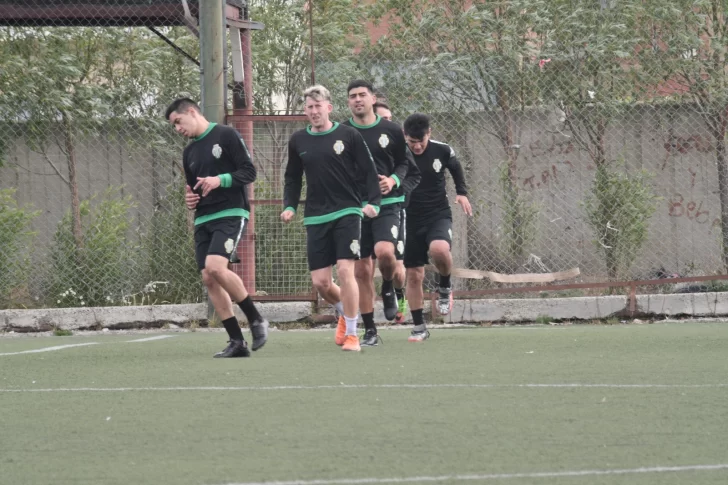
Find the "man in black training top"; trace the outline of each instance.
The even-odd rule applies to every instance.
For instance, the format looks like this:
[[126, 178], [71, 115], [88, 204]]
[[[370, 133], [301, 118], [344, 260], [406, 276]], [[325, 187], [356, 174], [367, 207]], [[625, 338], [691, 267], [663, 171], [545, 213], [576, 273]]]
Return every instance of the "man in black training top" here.
[[423, 114], [415, 113], [407, 118], [404, 123], [405, 138], [413, 154], [422, 176], [420, 183], [412, 192], [407, 213], [407, 235], [404, 262], [407, 272], [407, 296], [415, 326], [408, 340], [414, 342], [420, 342], [430, 337], [422, 316], [424, 268], [428, 261], [428, 253], [439, 273], [439, 294], [437, 309], [441, 315], [449, 315], [453, 303], [450, 277], [452, 268], [451, 244], [452, 240], [452, 214], [446, 190], [445, 169], [449, 170], [454, 180], [457, 194], [455, 202], [461, 205], [467, 216], [472, 216], [472, 209], [468, 199], [463, 170], [453, 150], [449, 145], [431, 139], [430, 118]]
[[[324, 86], [313, 86], [304, 91], [305, 113], [311, 123], [308, 127], [293, 134], [289, 140], [287, 165], [285, 173], [284, 208], [280, 218], [285, 222], [291, 221], [299, 204], [303, 177], [305, 172], [307, 187], [304, 215], [307, 236], [307, 256], [313, 284], [324, 300], [336, 307], [339, 316], [334, 342], [346, 351], [361, 351], [360, 343], [356, 332], [358, 316], [359, 292], [354, 274], [355, 261], [360, 257], [361, 219], [363, 215], [373, 218], [377, 215], [381, 198], [379, 182], [374, 164], [366, 144], [360, 134], [352, 128], [329, 120], [333, 108], [329, 91]], [[366, 204], [362, 204], [358, 180], [366, 181]], [[332, 282], [332, 267], [335, 263], [341, 288]]]
[[204, 117], [198, 105], [188, 98], [180, 98], [171, 103], [164, 115], [178, 133], [192, 140], [183, 151], [183, 164], [186, 180], [186, 193], [185, 198], [188, 209], [195, 210], [195, 250], [196, 260], [210, 299], [230, 338], [228, 347], [213, 356], [225, 358], [250, 356], [250, 352], [232, 308], [231, 300], [237, 303], [247, 318], [253, 339], [252, 350], [259, 350], [267, 341], [269, 323], [259, 314], [242, 281], [227, 265], [231, 262], [237, 262], [237, 248], [246, 227], [249, 211], [247, 185], [255, 181], [256, 171], [244, 142], [238, 133], [232, 128], [211, 123]]
[[[376, 101], [372, 84], [363, 80], [354, 80], [347, 87], [348, 103], [352, 117], [344, 123], [357, 129], [364, 139], [373, 157], [377, 171], [382, 196], [380, 212], [376, 218], [364, 218], [362, 222], [361, 245], [361, 259], [355, 264], [355, 274], [359, 289], [359, 302], [361, 314], [366, 330], [361, 345], [372, 346], [377, 345], [379, 341], [373, 315], [375, 293], [373, 257], [377, 260], [383, 281], [381, 293], [384, 309], [385, 318], [390, 321], [395, 319], [398, 309], [398, 303], [394, 289], [393, 280], [396, 264], [396, 251], [400, 227], [400, 204], [404, 199], [402, 185], [407, 177], [419, 174], [404, 138], [401, 127], [395, 123], [383, 119], [374, 113], [373, 105]], [[414, 173], [409, 175], [410, 166]], [[363, 187], [360, 192], [365, 193]]]
[[[398, 309], [395, 318], [395, 323], [400, 324], [404, 323], [408, 309], [407, 301], [405, 295], [405, 288], [406, 274], [404, 264], [404, 255], [406, 236], [406, 209], [409, 203], [409, 195], [412, 189], [417, 186], [420, 180], [419, 169], [416, 169], [418, 175], [414, 175], [416, 164], [410, 168], [408, 175], [402, 186], [405, 198], [400, 205], [400, 225], [396, 248], [396, 264], [393, 279], [393, 283], [398, 305]], [[374, 112], [385, 120], [392, 121], [392, 114], [389, 105], [381, 101], [377, 100], [374, 104]]]

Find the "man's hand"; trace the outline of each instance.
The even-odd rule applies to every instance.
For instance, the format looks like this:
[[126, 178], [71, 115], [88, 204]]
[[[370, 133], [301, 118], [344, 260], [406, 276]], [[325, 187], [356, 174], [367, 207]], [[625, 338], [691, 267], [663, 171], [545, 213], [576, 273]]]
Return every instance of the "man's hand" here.
[[288, 209], [287, 209], [282, 212], [280, 216], [281, 220], [285, 223], [289, 223], [293, 218], [295, 216], [295, 212]]
[[200, 199], [199, 195], [193, 192], [189, 185], [186, 185], [185, 190], [185, 201], [186, 205], [189, 210], [194, 210], [196, 207]]
[[386, 195], [390, 193], [392, 189], [396, 184], [395, 180], [391, 177], [387, 177], [382, 175], [378, 175], [380, 188], [382, 195]]
[[213, 190], [220, 187], [221, 181], [217, 175], [213, 177], [206, 177], [202, 178], [198, 177], [197, 179], [198, 181], [193, 190], [197, 190], [200, 186], [202, 189], [202, 197], [206, 196]]
[[461, 195], [457, 195], [455, 199], [455, 204], [459, 204], [462, 206], [463, 210], [468, 216], [472, 216], [473, 214], [471, 205], [467, 197], [468, 196]]
[[363, 207], [362, 211], [364, 215], [368, 217], [373, 219], [377, 216], [377, 212], [375, 208], [371, 204], [367, 204], [367, 205]]

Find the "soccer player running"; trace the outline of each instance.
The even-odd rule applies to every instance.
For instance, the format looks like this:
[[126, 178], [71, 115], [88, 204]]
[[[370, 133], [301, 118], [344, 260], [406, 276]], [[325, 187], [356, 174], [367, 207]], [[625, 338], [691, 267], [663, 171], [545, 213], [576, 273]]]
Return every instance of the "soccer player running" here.
[[[360, 256], [361, 219], [363, 215], [373, 219], [377, 215], [381, 198], [379, 182], [374, 164], [364, 139], [354, 128], [330, 121], [329, 116], [333, 109], [330, 93], [324, 86], [311, 86], [304, 92], [305, 112], [310, 124], [307, 128], [296, 132], [290, 138], [288, 148], [288, 161], [285, 173], [284, 208], [280, 218], [285, 222], [290, 222], [295, 214], [300, 198], [304, 172], [307, 184], [304, 219], [307, 235], [307, 258], [313, 284], [324, 300], [335, 306], [340, 315], [334, 341], [346, 351], [361, 351], [357, 331], [359, 292], [354, 273], [355, 262]], [[366, 181], [367, 204], [362, 204], [358, 180]], [[341, 288], [332, 282], [332, 267], [335, 263]]]
[[452, 148], [446, 144], [431, 139], [430, 119], [427, 115], [416, 113], [409, 116], [404, 123], [404, 132], [406, 141], [413, 154], [422, 176], [420, 184], [412, 191], [410, 204], [407, 213], [406, 229], [407, 233], [404, 261], [407, 272], [407, 296], [411, 310], [414, 327], [408, 340], [412, 342], [421, 342], [429, 337], [423, 317], [423, 292], [424, 268], [428, 261], [428, 253], [439, 273], [439, 295], [437, 306], [440, 315], [450, 314], [453, 302], [450, 277], [452, 268], [451, 244], [452, 238], [452, 214], [446, 190], [445, 169], [449, 170], [454, 180], [457, 194], [455, 202], [461, 205], [467, 216], [472, 216], [472, 209], [468, 199], [463, 169]]
[[244, 142], [238, 133], [233, 128], [209, 122], [203, 115], [198, 105], [190, 98], [179, 98], [172, 102], [166, 110], [165, 117], [174, 127], [178, 133], [192, 140], [183, 151], [183, 166], [186, 179], [186, 189], [185, 200], [187, 208], [195, 211], [194, 225], [195, 257], [210, 299], [229, 336], [229, 346], [213, 356], [219, 358], [250, 357], [250, 352], [232, 308], [232, 300], [237, 303], [248, 320], [253, 340], [252, 350], [259, 350], [267, 342], [269, 322], [260, 315], [239, 276], [229, 269], [229, 262], [237, 262], [237, 248], [246, 227], [249, 216], [249, 204], [246, 186], [256, 180], [256, 171]]
[[[395, 316], [395, 323], [400, 324], [404, 323], [408, 309], [407, 301], [405, 295], [405, 288], [406, 274], [403, 260], [404, 254], [406, 235], [406, 209], [409, 203], [409, 195], [412, 189], [417, 186], [420, 180], [419, 169], [416, 176], [413, 175], [414, 169], [410, 168], [408, 175], [402, 186], [405, 198], [400, 205], [400, 225], [396, 248], [396, 264], [393, 279], [393, 283], [398, 306], [397, 312]], [[385, 102], [377, 101], [373, 106], [375, 114], [388, 121], [392, 121], [392, 115], [390, 107]]]
[[[383, 281], [381, 292], [385, 317], [389, 322], [395, 319], [398, 309], [397, 297], [394, 290], [393, 279], [396, 266], [396, 249], [400, 227], [400, 204], [405, 199], [401, 186], [407, 176], [410, 166], [414, 167], [411, 154], [408, 149], [400, 126], [375, 114], [373, 106], [376, 101], [372, 84], [364, 80], [354, 80], [347, 86], [348, 104], [352, 116], [345, 124], [354, 127], [363, 137], [370, 151], [376, 167], [382, 196], [380, 212], [376, 218], [366, 218], [362, 221], [361, 242], [361, 257], [355, 264], [355, 274], [359, 289], [359, 305], [365, 329], [362, 345], [373, 346], [378, 345], [379, 339], [374, 321], [374, 301], [375, 293], [373, 256], [377, 260]], [[365, 187], [360, 192], [365, 193]]]

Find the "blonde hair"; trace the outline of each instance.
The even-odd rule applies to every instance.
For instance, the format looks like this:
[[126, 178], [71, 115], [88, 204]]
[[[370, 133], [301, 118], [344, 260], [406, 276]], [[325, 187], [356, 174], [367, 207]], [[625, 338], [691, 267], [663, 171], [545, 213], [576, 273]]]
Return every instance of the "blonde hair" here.
[[306, 89], [303, 93], [304, 98], [310, 98], [316, 101], [320, 101], [324, 100], [330, 102], [331, 102], [331, 95], [328, 89], [321, 85], [315, 85]]

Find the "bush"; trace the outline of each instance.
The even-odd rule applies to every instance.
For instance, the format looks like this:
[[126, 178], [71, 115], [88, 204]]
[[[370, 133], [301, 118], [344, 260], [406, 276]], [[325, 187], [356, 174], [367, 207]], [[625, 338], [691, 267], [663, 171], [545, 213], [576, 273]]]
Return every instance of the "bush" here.
[[35, 234], [31, 229], [32, 222], [40, 213], [40, 211], [32, 211], [26, 208], [19, 207], [15, 198], [15, 189], [0, 190], [0, 307], [6, 307], [10, 304], [12, 291], [26, 285], [28, 277], [28, 271], [30, 267], [32, 242]]
[[614, 279], [628, 277], [628, 272], [638, 253], [647, 238], [649, 220], [655, 211], [659, 197], [655, 195], [651, 183], [652, 175], [645, 171], [629, 173], [623, 170], [612, 170], [607, 166], [603, 165], [598, 167], [590, 196], [585, 199], [584, 204], [588, 222], [592, 228], [597, 248], [603, 256], [609, 278]]
[[51, 303], [61, 307], [110, 305], [118, 302], [134, 288], [139, 286], [142, 278], [140, 263], [141, 257], [140, 247], [131, 236], [131, 216], [129, 212], [135, 205], [130, 197], [120, 197], [119, 188], [111, 188], [107, 190], [100, 199], [96, 196], [81, 202], [80, 208], [83, 243], [81, 247], [77, 246], [72, 233], [72, 218], [70, 212], [66, 213], [57, 228], [51, 253], [50, 293]]
[[205, 297], [200, 275], [195, 260], [193, 231], [188, 220], [189, 213], [184, 202], [185, 182], [180, 178], [168, 186], [166, 198], [160, 200], [155, 208], [151, 223], [151, 231], [144, 237], [145, 252], [148, 258], [147, 283], [142, 291], [128, 298], [126, 303], [131, 303], [141, 295], [146, 295], [145, 303], [190, 303], [204, 301]]

